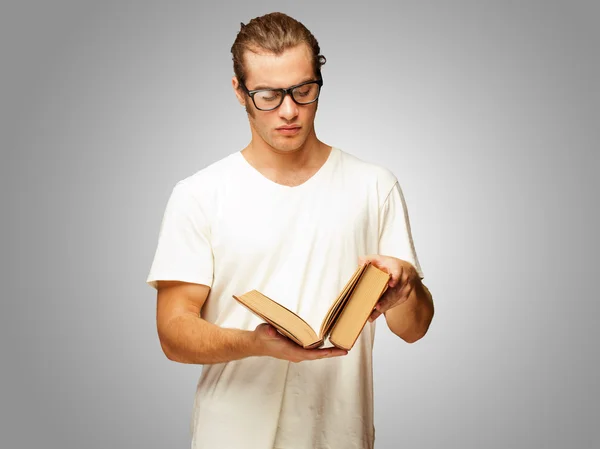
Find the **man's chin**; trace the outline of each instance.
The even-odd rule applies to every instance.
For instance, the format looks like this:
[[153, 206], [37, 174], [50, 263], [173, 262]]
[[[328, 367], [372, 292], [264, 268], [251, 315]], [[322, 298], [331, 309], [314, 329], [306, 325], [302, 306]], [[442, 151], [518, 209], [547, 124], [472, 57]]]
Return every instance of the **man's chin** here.
[[282, 141], [279, 139], [271, 143], [271, 147], [277, 152], [284, 153], [289, 153], [294, 152], [298, 150], [303, 146], [304, 140], [299, 139], [295, 138], [289, 138], [284, 141]]

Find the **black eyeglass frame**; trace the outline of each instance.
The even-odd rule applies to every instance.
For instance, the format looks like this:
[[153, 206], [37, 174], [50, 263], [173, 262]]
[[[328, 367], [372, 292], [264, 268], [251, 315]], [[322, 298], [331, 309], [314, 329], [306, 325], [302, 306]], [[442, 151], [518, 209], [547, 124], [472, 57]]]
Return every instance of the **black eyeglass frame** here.
[[[285, 96], [289, 94], [293, 101], [297, 104], [301, 106], [311, 104], [317, 101], [320, 95], [321, 88], [323, 85], [323, 79], [318, 79], [316, 80], [311, 80], [286, 88], [269, 88], [250, 90], [246, 87], [244, 83], [240, 83], [240, 84], [244, 90], [252, 100], [253, 103], [256, 108], [261, 111], [271, 111], [276, 109], [282, 105]], [[260, 92], [264, 92], [266, 91], [276, 91], [281, 92], [280, 103], [273, 107], [268, 109], [263, 109], [258, 107], [254, 99], [255, 94]], [[296, 100], [293, 95], [292, 91], [297, 88], [311, 83], [315, 83], [319, 86], [319, 90], [315, 99], [305, 103], [301, 103]]]

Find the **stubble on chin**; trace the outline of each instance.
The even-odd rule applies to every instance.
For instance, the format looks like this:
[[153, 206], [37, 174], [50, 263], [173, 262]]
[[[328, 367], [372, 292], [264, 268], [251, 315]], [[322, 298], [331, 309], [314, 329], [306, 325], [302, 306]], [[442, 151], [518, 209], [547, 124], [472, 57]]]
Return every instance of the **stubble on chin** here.
[[[287, 138], [283, 136], [278, 136], [274, 130], [265, 131], [270, 134], [265, 135], [257, 130], [260, 129], [255, 125], [256, 111], [251, 103], [250, 105], [247, 98], [245, 104], [245, 109], [249, 119], [250, 124], [256, 134], [268, 145], [276, 152], [285, 154], [286, 153], [292, 153], [302, 148], [309, 136], [305, 134], [303, 140], [299, 135], [291, 138]], [[300, 132], [304, 133], [305, 129]]]

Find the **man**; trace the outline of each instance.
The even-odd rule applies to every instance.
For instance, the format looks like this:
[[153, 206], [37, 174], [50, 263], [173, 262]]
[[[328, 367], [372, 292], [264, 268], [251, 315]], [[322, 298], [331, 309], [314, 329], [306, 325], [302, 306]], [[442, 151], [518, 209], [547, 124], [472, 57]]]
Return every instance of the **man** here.
[[[313, 126], [322, 84], [321, 67], [325, 60], [314, 37], [302, 24], [283, 14], [275, 13], [254, 19], [242, 27], [232, 47], [234, 66], [233, 91], [247, 112], [252, 136], [248, 147], [227, 156], [175, 184], [162, 221], [155, 257], [146, 282], [157, 289], [157, 329], [165, 356], [176, 362], [204, 365], [196, 393], [192, 422], [192, 448], [267, 449], [372, 448], [374, 443], [372, 373], [372, 350], [376, 318], [383, 314], [390, 330], [409, 343], [424, 336], [434, 315], [431, 296], [421, 281], [423, 277], [412, 241], [405, 203], [397, 180], [389, 170], [361, 160], [319, 140]], [[392, 274], [389, 287], [350, 352], [330, 347], [306, 350], [288, 340], [236, 302], [231, 295], [257, 289], [291, 309], [316, 328], [357, 264], [369, 261]]]

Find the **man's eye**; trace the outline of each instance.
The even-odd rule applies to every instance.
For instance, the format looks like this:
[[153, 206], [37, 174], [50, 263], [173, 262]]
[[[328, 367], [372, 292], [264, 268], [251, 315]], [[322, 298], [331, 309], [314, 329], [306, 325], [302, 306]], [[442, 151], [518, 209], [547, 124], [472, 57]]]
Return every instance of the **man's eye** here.
[[312, 84], [310, 84], [303, 86], [299, 87], [294, 90], [294, 96], [302, 98], [303, 97], [312, 96], [316, 95], [316, 85]]
[[280, 93], [277, 91], [271, 91], [267, 92], [264, 92], [260, 94], [261, 98], [261, 100], [266, 101], [275, 101], [279, 99]]

